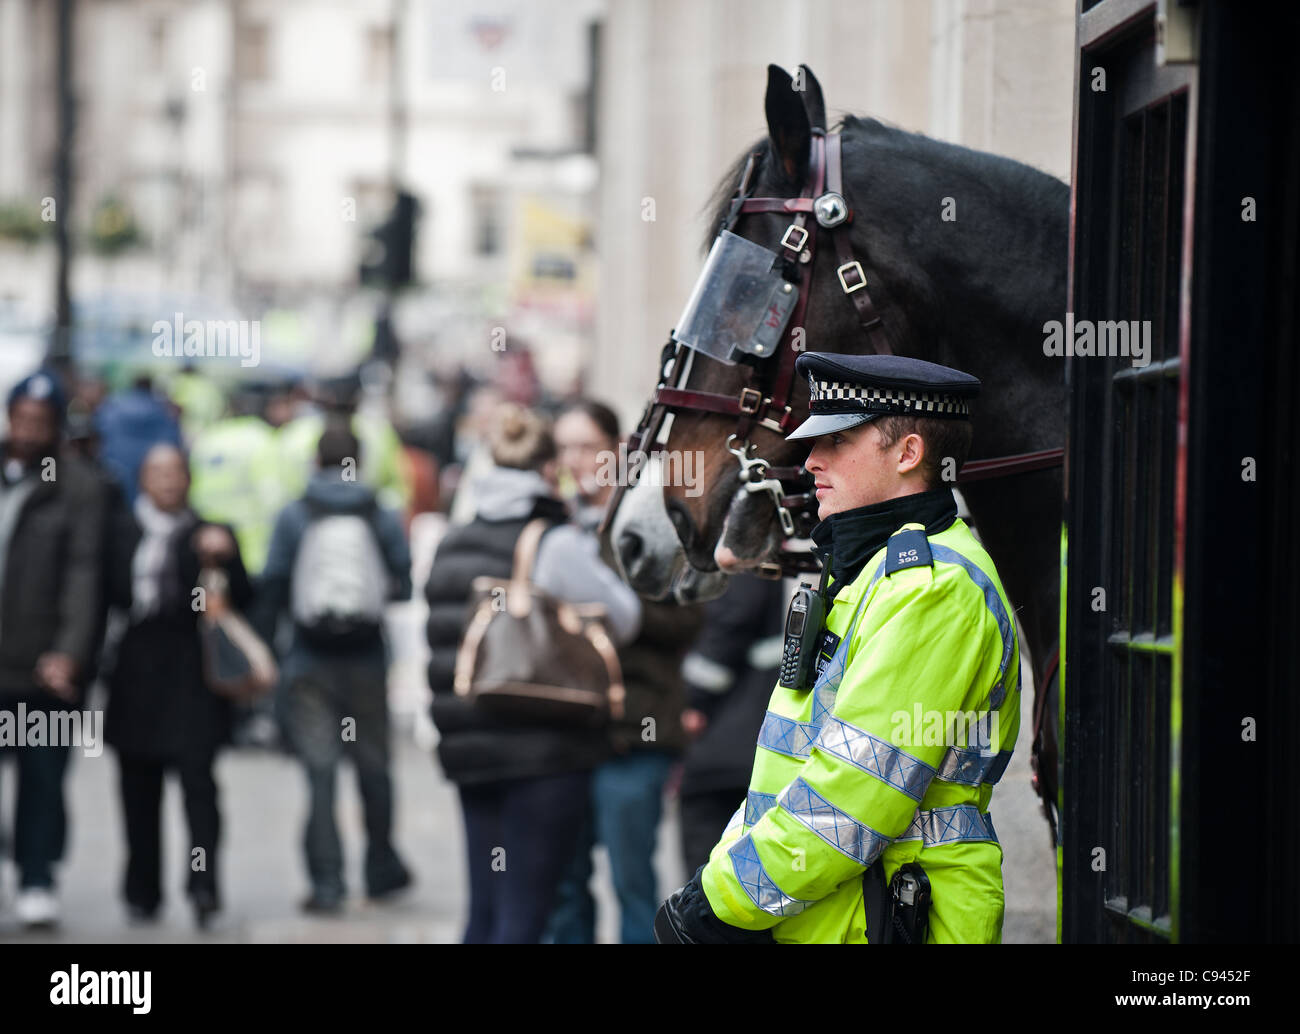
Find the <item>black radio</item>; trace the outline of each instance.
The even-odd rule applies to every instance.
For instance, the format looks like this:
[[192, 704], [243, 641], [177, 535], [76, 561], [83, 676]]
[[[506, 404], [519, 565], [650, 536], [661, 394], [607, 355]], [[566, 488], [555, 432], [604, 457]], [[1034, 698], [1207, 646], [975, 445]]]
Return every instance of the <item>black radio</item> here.
[[779, 684], [784, 687], [799, 690], [811, 688], [825, 613], [823, 595], [804, 582], [797, 589], [790, 603], [786, 618]]

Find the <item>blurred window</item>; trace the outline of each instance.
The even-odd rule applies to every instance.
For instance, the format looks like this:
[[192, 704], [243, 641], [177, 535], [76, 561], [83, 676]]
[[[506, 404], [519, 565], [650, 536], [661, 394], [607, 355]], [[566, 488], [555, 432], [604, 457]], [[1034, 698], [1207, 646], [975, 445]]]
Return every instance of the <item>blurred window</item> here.
[[243, 24], [238, 31], [236, 43], [236, 73], [242, 82], [264, 82], [269, 78], [268, 29], [266, 24]]
[[150, 40], [152, 52], [152, 63], [155, 68], [162, 68], [166, 60], [167, 32], [167, 23], [165, 17], [157, 17], [152, 20], [150, 27]]
[[501, 205], [501, 195], [497, 188], [480, 185], [472, 188], [471, 197], [471, 204], [474, 215], [474, 249], [476, 254], [482, 256], [498, 255], [502, 246]]
[[576, 266], [572, 258], [568, 256], [544, 252], [534, 255], [532, 262], [532, 273], [535, 278], [570, 281], [576, 278]]
[[385, 26], [368, 26], [365, 35], [365, 49], [364, 74], [366, 83], [372, 85], [383, 83], [387, 79], [391, 57], [391, 27]]

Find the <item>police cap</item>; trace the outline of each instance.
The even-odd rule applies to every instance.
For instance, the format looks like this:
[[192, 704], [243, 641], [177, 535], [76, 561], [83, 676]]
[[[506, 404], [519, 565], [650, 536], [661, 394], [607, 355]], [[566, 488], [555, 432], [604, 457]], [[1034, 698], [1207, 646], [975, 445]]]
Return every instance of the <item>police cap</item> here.
[[796, 359], [795, 373], [808, 379], [810, 387], [810, 416], [786, 440], [810, 438], [850, 428], [889, 414], [960, 419], [970, 419], [969, 401], [979, 393], [980, 380], [966, 373], [926, 361], [895, 355], [852, 355], [832, 353], [805, 353]]

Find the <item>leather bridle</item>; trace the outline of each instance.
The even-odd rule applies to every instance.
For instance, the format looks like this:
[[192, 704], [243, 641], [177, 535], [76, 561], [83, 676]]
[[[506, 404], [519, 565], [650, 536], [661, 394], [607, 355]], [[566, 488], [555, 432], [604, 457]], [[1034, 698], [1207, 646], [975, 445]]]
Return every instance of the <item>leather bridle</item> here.
[[[812, 284], [813, 261], [819, 228], [828, 235], [837, 256], [836, 276], [844, 294], [852, 302], [860, 329], [867, 337], [868, 354], [892, 354], [892, 348], [871, 297], [861, 263], [854, 257], [849, 237], [852, 211], [843, 192], [840, 133], [811, 128], [809, 172], [802, 193], [794, 198], [752, 197], [750, 191], [760, 152], [750, 153], [718, 233], [732, 230], [742, 215], [757, 213], [788, 214], [792, 217], [780, 240], [781, 277], [799, 286], [793, 314], [771, 355], [742, 358], [738, 364], [746, 379], [737, 395], [685, 388], [695, 353], [670, 337], [661, 352], [659, 381], [628, 444], [628, 455], [653, 448], [666, 415], [683, 411], [736, 417], [736, 428], [726, 445], [741, 465], [741, 482], [747, 491], [769, 493], [786, 538], [806, 538], [818, 521], [816, 496], [810, 489], [808, 472], [801, 466], [775, 466], [758, 456], [749, 436], [760, 428], [782, 436], [791, 430], [795, 362], [801, 349], [794, 344], [795, 331], [802, 331]], [[965, 463], [956, 482], [1011, 475], [1062, 464], [1063, 448]], [[818, 570], [820, 565], [811, 552], [782, 551], [780, 563], [763, 563], [759, 572], [769, 576], [791, 575]], [[604, 535], [631, 480], [615, 488], [599, 530]]]

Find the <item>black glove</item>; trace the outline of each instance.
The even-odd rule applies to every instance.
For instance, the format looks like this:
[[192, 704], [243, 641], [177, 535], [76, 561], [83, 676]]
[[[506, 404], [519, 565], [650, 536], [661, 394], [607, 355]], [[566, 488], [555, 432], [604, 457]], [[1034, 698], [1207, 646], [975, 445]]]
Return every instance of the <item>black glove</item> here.
[[702, 865], [690, 880], [662, 904], [654, 920], [654, 932], [658, 943], [743, 944], [773, 944], [775, 941], [770, 930], [752, 931], [739, 928], [723, 922], [714, 913], [702, 888]]

